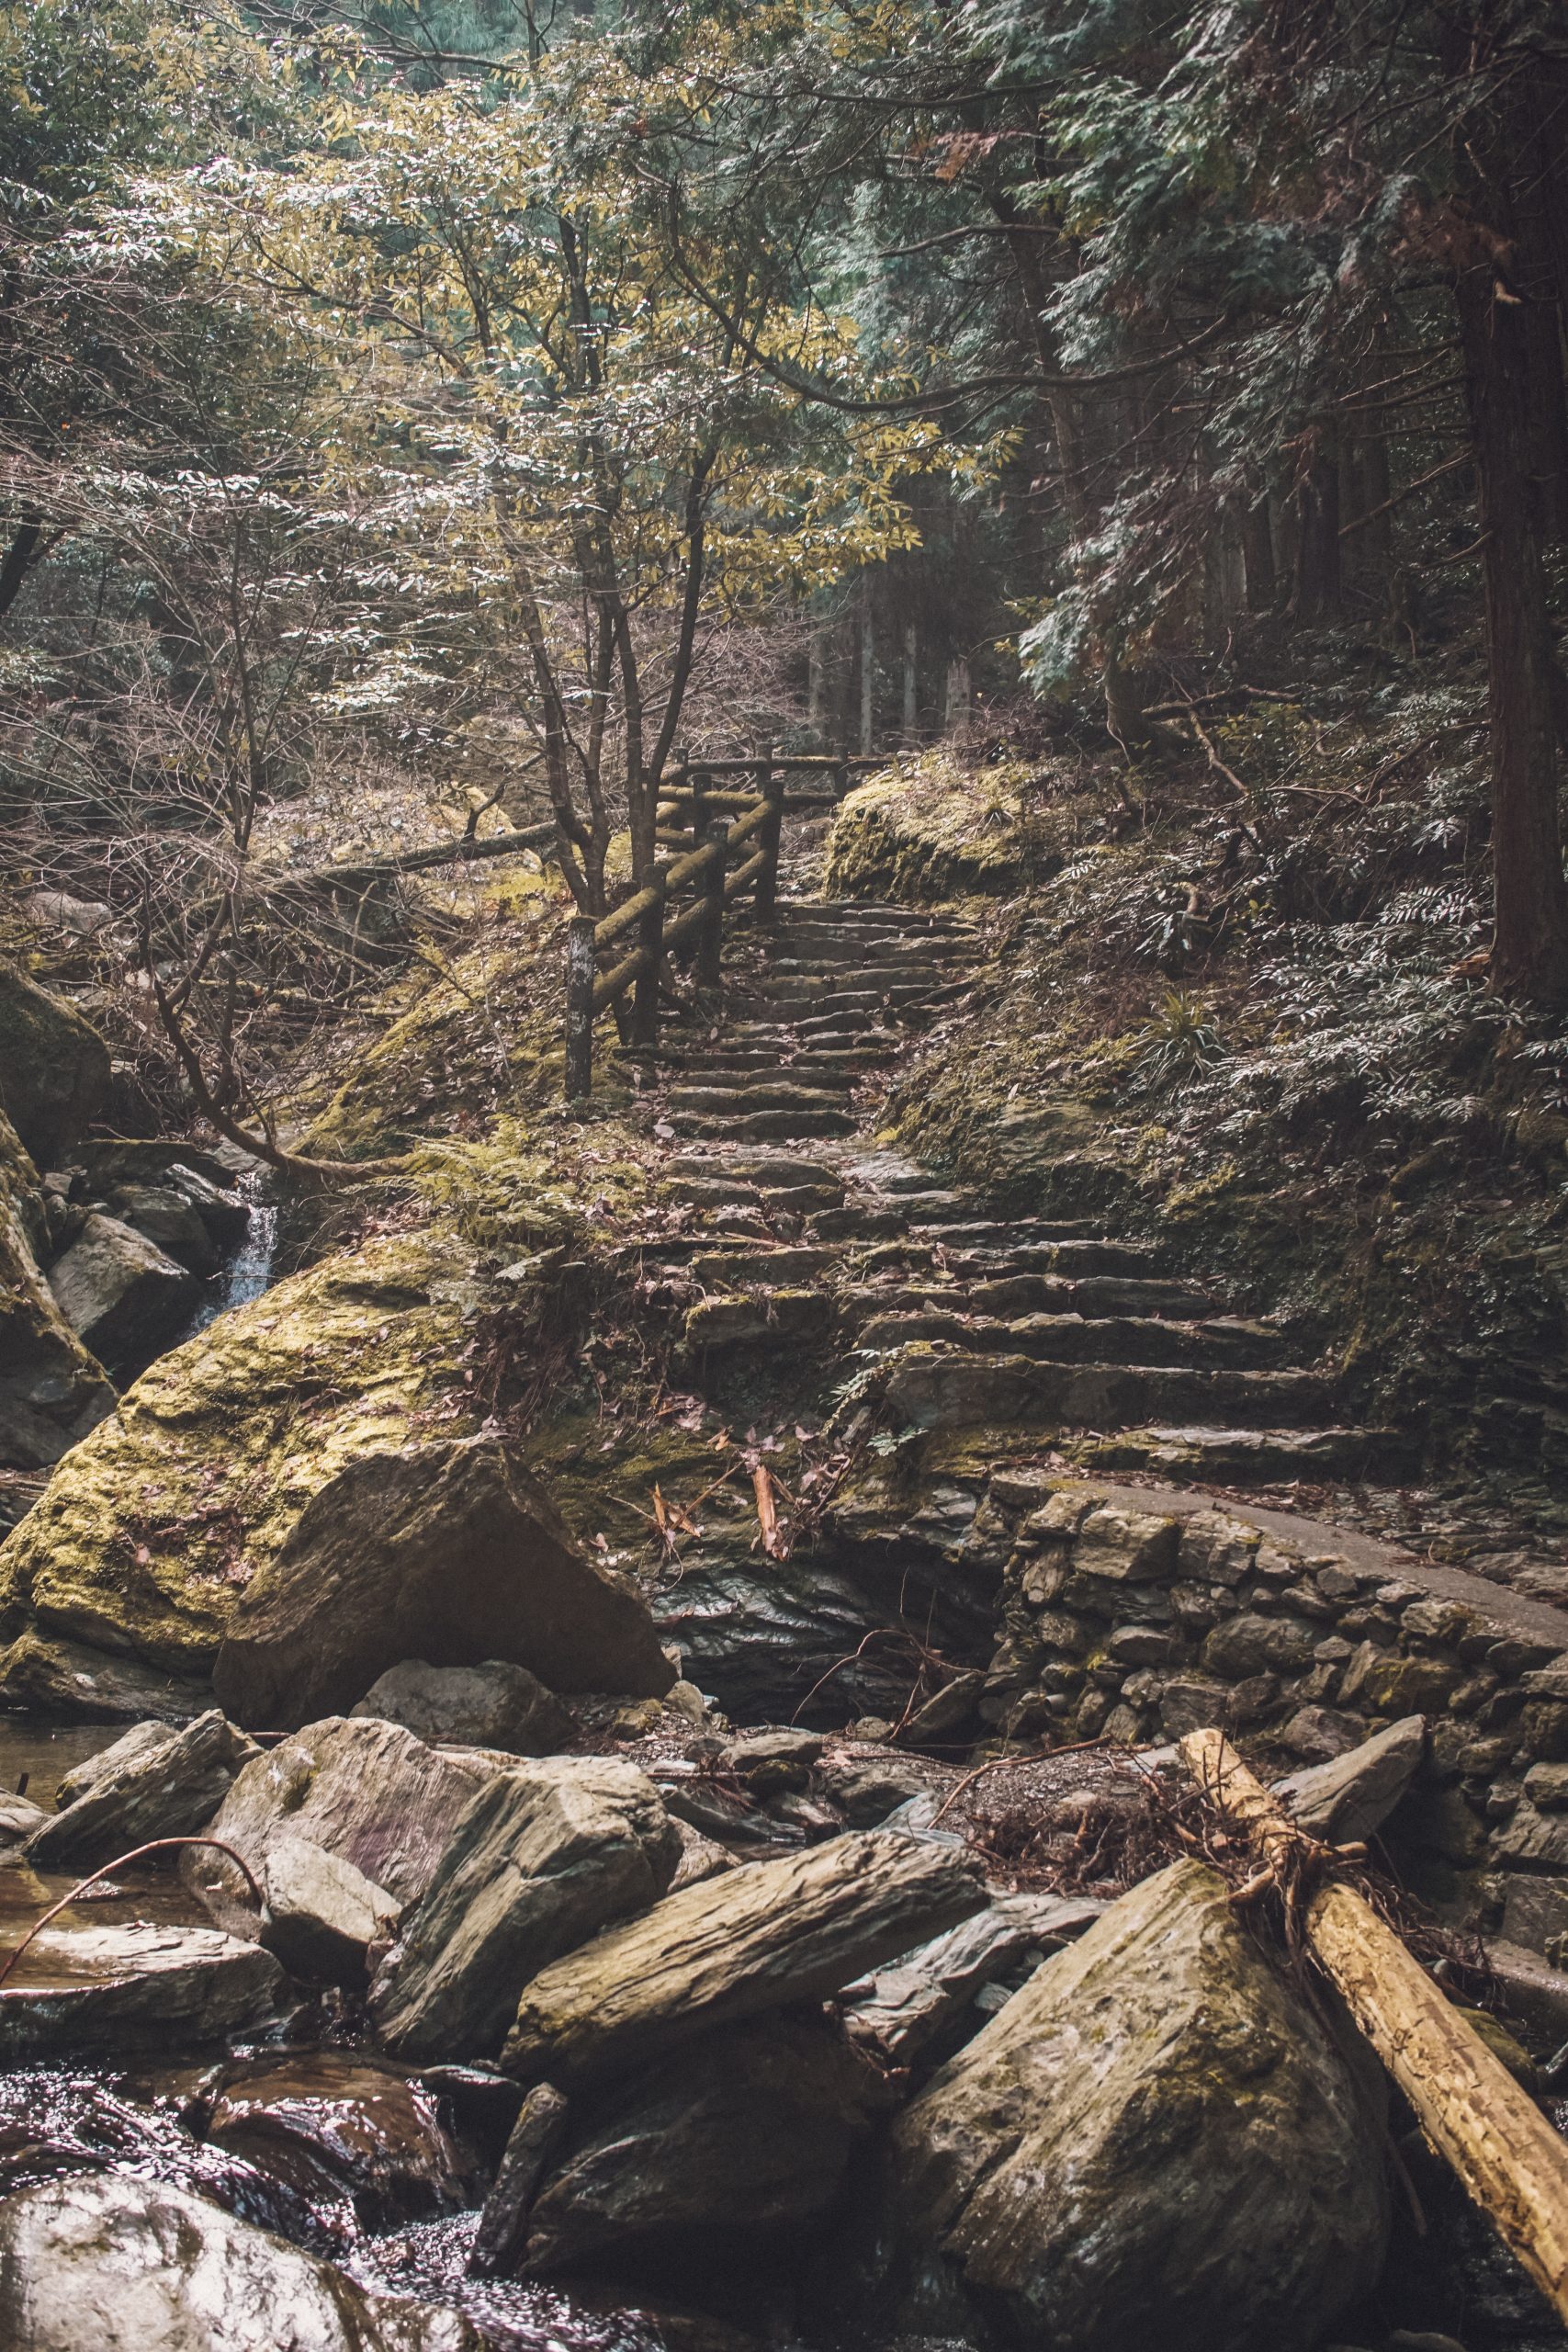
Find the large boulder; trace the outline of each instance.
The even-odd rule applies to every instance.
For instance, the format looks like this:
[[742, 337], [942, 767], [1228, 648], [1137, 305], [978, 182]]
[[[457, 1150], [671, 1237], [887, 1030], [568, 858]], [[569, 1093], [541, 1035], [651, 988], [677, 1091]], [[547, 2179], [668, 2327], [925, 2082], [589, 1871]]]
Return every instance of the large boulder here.
[[227, 2071], [206, 2128], [205, 2140], [279, 2179], [318, 2208], [350, 2205], [360, 2229], [384, 2230], [456, 2211], [470, 2202], [479, 2185], [475, 2159], [443, 2121], [441, 2095], [413, 2076], [358, 2053], [320, 2050], [263, 2056]]
[[1283, 1802], [1301, 1828], [1327, 1843], [1365, 1841], [1379, 1829], [1409, 1788], [1425, 1758], [1427, 1740], [1426, 1718], [1417, 1714], [1400, 1719], [1354, 1747], [1274, 1782], [1274, 1794]]
[[457, 2312], [370, 2292], [336, 2267], [178, 2188], [140, 2177], [79, 2175], [24, 2189], [0, 2204], [0, 2339], [10, 2352], [484, 2352], [479, 2335]]
[[57, 1168], [65, 1151], [100, 1114], [110, 1091], [110, 1052], [96, 1030], [67, 1002], [45, 990], [10, 965], [0, 963], [0, 1102], [31, 1158], [42, 1169]]
[[[477, 1757], [465, 1761], [439, 1754], [397, 1725], [339, 1718], [315, 1724], [258, 1755], [240, 1771], [209, 1826], [211, 1837], [234, 1849], [263, 1884], [274, 1848], [285, 1840], [304, 1839], [344, 1860], [400, 1906], [423, 1897], [472, 1796], [496, 1770], [492, 1762]], [[233, 1863], [207, 1849], [194, 1849], [184, 1858], [183, 1873], [220, 1922], [254, 1935], [258, 1931], [254, 1902]]]
[[111, 1410], [115, 1393], [105, 1373], [68, 1323], [39, 1266], [49, 1240], [43, 1196], [36, 1170], [11, 1123], [0, 1110], [0, 1464], [22, 1469], [47, 1468]]
[[260, 1939], [297, 1978], [363, 1987], [371, 1948], [389, 1941], [401, 1914], [397, 1901], [342, 1855], [329, 1851], [308, 1838], [285, 1834], [269, 1844], [262, 1879], [265, 1905]]
[[[463, 1347], [471, 1258], [425, 1236], [383, 1238], [284, 1281], [154, 1363], [56, 1471], [46, 1494], [0, 1547], [0, 1633], [83, 1645], [179, 1677], [209, 1676], [224, 1632], [247, 1586], [278, 1552], [310, 1498], [353, 1461], [409, 1443], [423, 1416], [468, 1408], [449, 1395]], [[368, 1666], [344, 1702], [356, 1701], [379, 1667]]]
[[371, 2012], [386, 2046], [411, 2060], [492, 2057], [501, 2050], [525, 1984], [548, 1963], [581, 1945], [609, 1921], [649, 1908], [667, 1891], [682, 1855], [680, 1840], [651, 1782], [629, 1764], [612, 1758], [573, 1757], [506, 1771], [476, 1795], [455, 1830], [430, 1887], [378, 1976], [371, 1996]]
[[958, 2283], [1021, 2344], [1062, 2352], [1118, 2352], [1146, 2341], [1178, 2352], [1305, 2352], [1377, 2280], [1389, 2222], [1380, 2112], [1366, 2081], [1237, 1922], [1224, 1882], [1204, 1864], [1183, 1860], [1133, 1889], [1076, 1946], [1048, 1962], [908, 2108], [895, 2127], [897, 2222], [928, 2292]]
[[474, 1745], [526, 1756], [547, 1754], [559, 1749], [575, 1728], [570, 1713], [526, 1668], [498, 1659], [465, 1667], [434, 1667], [423, 1660], [407, 1660], [382, 1674], [350, 1713], [400, 1724], [431, 1743]]
[[808, 2016], [761, 2018], [706, 2037], [693, 2048], [671, 2053], [569, 2124], [567, 2145], [531, 2207], [524, 2263], [531, 2274], [582, 2269], [597, 2265], [656, 2267], [661, 2284], [674, 2274], [699, 2294], [721, 2273], [760, 2251], [771, 2254], [840, 2207], [853, 2152], [867, 2138], [885, 2098], [883, 2075], [827, 2019]]
[[525, 1665], [552, 1690], [660, 1696], [676, 1679], [644, 1600], [593, 1562], [573, 1538], [543, 1490], [496, 1440], [481, 1437], [400, 1449], [357, 1460], [312, 1498], [270, 1565], [250, 1583], [214, 1663], [214, 1689], [229, 1713], [251, 1726], [288, 1727], [355, 1702], [371, 1676], [411, 1657], [451, 1668], [497, 1658]]
[[547, 2078], [566, 2088], [652, 2058], [707, 2030], [825, 1996], [881, 1962], [953, 1925], [985, 1902], [984, 1883], [965, 1856], [886, 1831], [846, 1835], [782, 1860], [749, 1864], [668, 1896], [653, 1909], [541, 1971], [525, 1988], [501, 2063], [524, 2079]]
[[85, 1346], [109, 1365], [121, 1369], [139, 1365], [172, 1337], [188, 1317], [201, 1290], [197, 1278], [142, 1233], [116, 1217], [96, 1212], [88, 1216], [77, 1238], [52, 1267], [48, 1279], [62, 1313]]
[[251, 1943], [211, 1928], [135, 1922], [88, 1928], [44, 1928], [27, 1947], [0, 1990], [0, 2063], [14, 2064], [59, 2056], [193, 2049], [276, 2027], [288, 2004], [284, 1975], [273, 1956]]
[[164, 1673], [132, 1657], [117, 1657], [76, 1642], [46, 1639], [29, 1629], [0, 1651], [0, 1706], [6, 1710], [99, 1722], [133, 1724], [153, 1718], [171, 1723], [191, 1722], [210, 1709], [210, 1690], [206, 1681]]
[[140, 1724], [63, 1779], [57, 1792], [60, 1809], [29, 1838], [25, 1857], [35, 1869], [89, 1871], [150, 1840], [194, 1834], [203, 1829], [222, 1803], [239, 1770], [258, 1753], [254, 1743], [231, 1727], [219, 1710], [210, 1710], [182, 1729], [157, 1721]]

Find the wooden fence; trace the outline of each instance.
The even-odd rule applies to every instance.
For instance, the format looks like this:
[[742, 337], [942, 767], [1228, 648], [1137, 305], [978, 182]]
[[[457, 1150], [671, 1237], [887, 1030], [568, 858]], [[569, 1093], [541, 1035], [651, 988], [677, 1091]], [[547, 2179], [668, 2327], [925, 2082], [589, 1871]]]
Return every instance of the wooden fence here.
[[[658, 868], [631, 898], [604, 919], [574, 918], [570, 924], [566, 965], [566, 1094], [569, 1101], [584, 1100], [592, 1091], [593, 1022], [601, 1012], [631, 997], [625, 1043], [646, 1052], [659, 1043], [661, 969], [670, 952], [689, 943], [694, 944], [694, 978], [699, 990], [715, 991], [720, 981], [726, 906], [750, 891], [755, 915], [769, 921], [775, 907], [781, 829], [785, 813], [829, 808], [844, 796], [852, 770], [882, 766], [885, 761], [827, 756], [778, 756], [767, 751], [750, 756], [689, 763], [678, 754], [672, 779], [661, 792], [656, 813], [656, 843], [682, 853]], [[825, 790], [790, 794], [789, 779], [819, 776]], [[693, 901], [671, 920], [675, 900], [690, 890]], [[606, 968], [599, 968], [605, 953], [621, 949]]]

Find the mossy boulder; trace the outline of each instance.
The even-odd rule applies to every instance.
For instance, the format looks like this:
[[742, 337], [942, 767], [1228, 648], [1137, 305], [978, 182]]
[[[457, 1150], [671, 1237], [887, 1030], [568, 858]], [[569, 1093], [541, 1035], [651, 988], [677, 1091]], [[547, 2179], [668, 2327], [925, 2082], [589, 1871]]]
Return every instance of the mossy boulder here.
[[829, 896], [926, 903], [961, 897], [1002, 895], [1056, 870], [1063, 860], [1051, 833], [1031, 807], [1035, 771], [1017, 760], [970, 769], [961, 766], [949, 748], [940, 747], [876, 773], [846, 797], [837, 815], [828, 847], [826, 887]]
[[283, 1545], [309, 1500], [352, 1462], [423, 1438], [468, 1435], [477, 1418], [457, 1374], [470, 1295], [470, 1252], [440, 1228], [427, 1235], [386, 1237], [287, 1280], [153, 1364], [58, 1469], [44, 1497], [0, 1548], [0, 1634], [79, 1642], [177, 1674], [208, 1673], [241, 1595]]
[[39, 1257], [47, 1242], [47, 1222], [37, 1172], [11, 1121], [0, 1111], [0, 1464], [25, 1469], [46, 1468], [80, 1440], [111, 1409], [115, 1394], [107, 1375], [67, 1323], [40, 1269]]
[[0, 1100], [29, 1155], [40, 1168], [51, 1169], [101, 1112], [108, 1095], [111, 1072], [108, 1048], [94, 1028], [69, 1004], [37, 985], [14, 967], [0, 963]]

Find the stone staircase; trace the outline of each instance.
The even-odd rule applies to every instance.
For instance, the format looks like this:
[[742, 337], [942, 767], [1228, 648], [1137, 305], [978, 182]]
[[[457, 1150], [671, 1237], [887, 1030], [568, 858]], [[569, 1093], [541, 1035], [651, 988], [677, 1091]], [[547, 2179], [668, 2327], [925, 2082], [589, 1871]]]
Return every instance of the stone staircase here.
[[1287, 1336], [1272, 1323], [1237, 1317], [1199, 1283], [1173, 1276], [1155, 1246], [1078, 1223], [994, 1216], [985, 1203], [874, 1141], [883, 1087], [911, 1039], [963, 997], [986, 950], [982, 933], [953, 915], [797, 897], [781, 899], [773, 930], [739, 953], [728, 978], [722, 1018], [706, 1036], [671, 1045], [645, 1073], [644, 1101], [669, 1148], [670, 1194], [694, 1213], [685, 1229], [637, 1245], [645, 1302], [679, 1329], [694, 1385], [730, 1397], [748, 1366], [795, 1374], [827, 1397], [858, 1372], [889, 1429], [911, 1430], [996, 1430], [1016, 1442], [1050, 1443], [1087, 1468], [1225, 1486], [1392, 1479], [1409, 1467], [1410, 1442], [1398, 1432], [1341, 1426], [1331, 1376], [1292, 1362]]

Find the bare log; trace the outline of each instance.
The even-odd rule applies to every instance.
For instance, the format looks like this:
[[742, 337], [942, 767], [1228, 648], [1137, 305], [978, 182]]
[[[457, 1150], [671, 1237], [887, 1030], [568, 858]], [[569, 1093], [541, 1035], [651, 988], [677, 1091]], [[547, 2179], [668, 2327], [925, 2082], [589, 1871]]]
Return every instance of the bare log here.
[[[1437, 2147], [1558, 2313], [1568, 2321], [1568, 2148], [1519, 2086], [1365, 1900], [1342, 1883], [1322, 1886], [1306, 1905], [1303, 1923], [1307, 1943]], [[1266, 1865], [1278, 1877], [1303, 1854], [1322, 1859], [1323, 1849], [1299, 1832], [1217, 1730], [1190, 1733], [1179, 1744], [1184, 1760], [1218, 1810], [1254, 1833]]]

